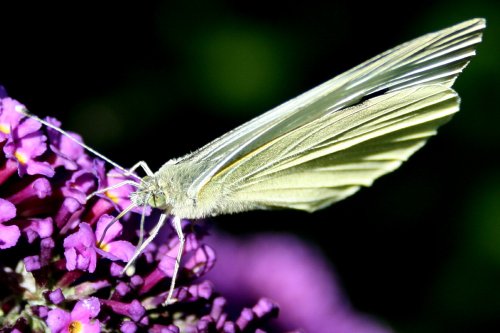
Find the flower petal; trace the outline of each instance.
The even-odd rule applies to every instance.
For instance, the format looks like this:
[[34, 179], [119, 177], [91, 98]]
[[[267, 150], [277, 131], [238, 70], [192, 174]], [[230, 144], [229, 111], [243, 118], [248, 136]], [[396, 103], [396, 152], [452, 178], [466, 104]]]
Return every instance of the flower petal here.
[[6, 226], [2, 224], [0, 224], [0, 249], [4, 249], [9, 248], [15, 245], [16, 245], [21, 233], [19, 228], [18, 227], [14, 225], [10, 226]]
[[95, 271], [96, 265], [96, 256], [95, 245], [96, 241], [95, 236], [90, 226], [86, 223], [80, 223], [80, 229], [75, 233], [69, 236], [64, 240], [64, 244], [66, 261], [66, 266], [68, 270], [72, 270], [77, 269], [86, 270], [91, 273]]
[[95, 235], [96, 233], [96, 238], [100, 241], [105, 229], [109, 226], [104, 237], [102, 241], [104, 243], [108, 243], [115, 238], [121, 234], [123, 227], [121, 223], [117, 221], [110, 225], [109, 223], [113, 220], [112, 216], [106, 214], [106, 215], [101, 216], [97, 223], [96, 230]]
[[75, 305], [71, 314], [71, 319], [80, 321], [83, 323], [88, 323], [90, 319], [94, 318], [99, 314], [100, 310], [100, 300], [96, 297], [91, 297], [77, 302]]
[[0, 198], [0, 223], [7, 221], [15, 217], [16, 215], [16, 207], [10, 202], [6, 200]]
[[68, 327], [71, 321], [71, 317], [70, 313], [58, 308], [48, 311], [48, 316], [46, 320], [47, 324], [51, 330], [52, 333], [68, 333]]
[[136, 247], [127, 241], [114, 241], [106, 244], [106, 250], [98, 249], [97, 251], [104, 257], [113, 260], [113, 261], [120, 260], [127, 262], [131, 259], [133, 255]]

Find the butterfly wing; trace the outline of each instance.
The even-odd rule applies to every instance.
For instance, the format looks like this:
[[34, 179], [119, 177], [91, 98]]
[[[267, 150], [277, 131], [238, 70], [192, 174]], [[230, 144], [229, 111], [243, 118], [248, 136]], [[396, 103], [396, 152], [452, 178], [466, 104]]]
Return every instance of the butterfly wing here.
[[485, 27], [485, 19], [473, 19], [434, 33], [428, 34], [387, 51], [297, 97], [236, 128], [191, 154], [186, 156], [182, 160], [203, 165], [202, 171], [194, 177], [187, 191], [188, 196], [194, 199], [198, 197], [204, 186], [220, 173], [232, 166], [239, 165], [239, 161], [280, 139], [284, 134], [300, 128], [325, 116], [355, 105], [368, 96], [380, 94], [417, 86], [438, 84], [444, 87], [450, 87], [458, 75], [475, 53], [475, 46], [481, 41], [482, 31]]
[[261, 208], [278, 207], [314, 211], [353, 194], [362, 186], [370, 186], [375, 179], [395, 169], [424, 144], [427, 139], [436, 133], [437, 127], [446, 122], [459, 108], [459, 98], [453, 90], [443, 85], [427, 85], [419, 87], [412, 87], [388, 93], [374, 98], [353, 107], [329, 114], [287, 133], [246, 155], [217, 173], [198, 195], [212, 197], [223, 187], [227, 192], [224, 201], [228, 204], [220, 210], [224, 212]]

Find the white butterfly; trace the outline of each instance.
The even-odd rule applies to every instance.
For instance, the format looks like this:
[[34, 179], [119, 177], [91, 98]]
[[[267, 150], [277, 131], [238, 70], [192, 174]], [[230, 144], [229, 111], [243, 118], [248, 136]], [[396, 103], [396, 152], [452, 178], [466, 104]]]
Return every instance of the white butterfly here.
[[[141, 166], [148, 175], [138, 182], [127, 181], [138, 189], [131, 197], [133, 205], [120, 214], [117, 219], [134, 207], [148, 205], [162, 210], [163, 214], [147, 239], [139, 247], [126, 269], [153, 239], [170, 215], [174, 216], [172, 223], [180, 239], [180, 245], [175, 269], [166, 303], [170, 302], [183, 249], [184, 239], [180, 222], [182, 218], [194, 219], [255, 209], [290, 208], [313, 212], [353, 194], [363, 186], [370, 186], [375, 179], [397, 168], [435, 134], [438, 127], [449, 120], [459, 109], [459, 97], [451, 87], [459, 74], [475, 53], [475, 47], [480, 42], [485, 25], [485, 19], [472, 19], [440, 31], [428, 34], [387, 51], [236, 128], [198, 150], [183, 157], [168, 161], [156, 172], [152, 172], [145, 162], [139, 162], [130, 170], [125, 170], [97, 152], [85, 146], [100, 157], [128, 173]], [[37, 118], [45, 124], [65, 134], [65, 132]]]

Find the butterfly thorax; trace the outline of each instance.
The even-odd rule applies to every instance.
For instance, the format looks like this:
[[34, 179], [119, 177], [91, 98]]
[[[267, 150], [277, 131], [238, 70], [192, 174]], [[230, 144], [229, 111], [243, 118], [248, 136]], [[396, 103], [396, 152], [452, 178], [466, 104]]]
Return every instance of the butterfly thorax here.
[[192, 197], [188, 195], [188, 191], [196, 176], [204, 166], [192, 163], [181, 159], [182, 160], [171, 160], [164, 164], [153, 176], [144, 178], [139, 189], [135, 193], [135, 202], [144, 204], [146, 203], [151, 206], [165, 211], [170, 214], [184, 218], [192, 218], [194, 219], [214, 215], [216, 204], [218, 200], [217, 196], [213, 196], [208, 200], [201, 200], [197, 197]]

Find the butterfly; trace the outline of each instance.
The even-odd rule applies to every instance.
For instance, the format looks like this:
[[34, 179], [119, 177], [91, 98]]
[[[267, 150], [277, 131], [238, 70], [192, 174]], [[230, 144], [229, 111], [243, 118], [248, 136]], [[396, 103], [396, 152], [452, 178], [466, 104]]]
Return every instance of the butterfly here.
[[[437, 128], [448, 121], [459, 109], [459, 95], [451, 88], [457, 77], [475, 54], [475, 47], [481, 40], [486, 21], [478, 17], [420, 37], [389, 50], [241, 125], [190, 154], [168, 161], [155, 173], [142, 160], [128, 171], [87, 146], [83, 146], [129, 175], [140, 167], [146, 172], [145, 177], [119, 183], [113, 187], [129, 184], [137, 188], [131, 195], [132, 205], [118, 215], [116, 220], [135, 207], [151, 206], [162, 211], [158, 222], [146, 240], [139, 245], [126, 270], [154, 238], [170, 216], [180, 241], [175, 268], [166, 304], [170, 303], [184, 245], [181, 218], [194, 219], [258, 209], [287, 208], [312, 212], [326, 207], [355, 193], [362, 187], [370, 186], [375, 179], [396, 169], [436, 133]], [[62, 130], [38, 118], [42, 122], [66, 135]], [[110, 189], [97, 190], [94, 195]]]

